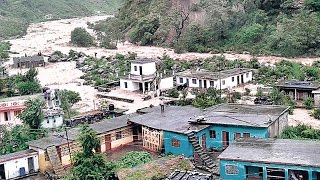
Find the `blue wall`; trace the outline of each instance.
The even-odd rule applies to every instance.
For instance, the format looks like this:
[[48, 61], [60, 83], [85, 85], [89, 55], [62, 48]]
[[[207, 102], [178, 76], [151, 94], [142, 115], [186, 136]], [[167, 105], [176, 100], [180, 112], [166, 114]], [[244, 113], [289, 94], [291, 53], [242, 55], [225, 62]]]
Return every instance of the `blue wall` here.
[[[261, 138], [267, 138], [268, 136], [268, 132], [267, 128], [242, 127], [232, 126], [218, 126], [214, 125], [207, 128], [197, 133], [196, 134], [199, 140], [199, 144], [202, 145], [202, 138], [201, 138], [203, 134], [206, 134], [206, 145], [207, 149], [210, 148], [221, 149], [223, 148], [222, 137], [222, 131], [226, 131], [229, 132], [229, 139], [230, 145], [234, 140], [234, 132], [241, 133], [241, 137], [243, 137], [243, 133], [250, 133], [251, 138], [252, 137]], [[193, 149], [192, 144], [188, 142], [188, 138], [187, 135], [183, 134], [164, 131], [164, 141], [165, 153], [168, 154], [170, 153], [176, 155], [180, 155], [184, 154], [187, 157], [193, 156]], [[180, 140], [180, 147], [173, 147], [172, 144], [172, 139], [176, 139]], [[210, 138], [210, 130], [215, 130], [216, 132], [216, 138]]]
[[[214, 125], [207, 128], [196, 134], [200, 137], [205, 133], [206, 135], [206, 144], [207, 148], [223, 149], [222, 136], [222, 132], [225, 131], [229, 132], [229, 140], [230, 144], [235, 141], [234, 140], [234, 133], [241, 133], [241, 137], [243, 137], [243, 133], [250, 133], [250, 137], [255, 138], [268, 138], [268, 132], [267, 128], [243, 127], [245, 126], [218, 126]], [[215, 130], [216, 132], [216, 138], [210, 138], [209, 130]], [[201, 146], [202, 141], [201, 137], [200, 140], [200, 144]]]
[[[164, 144], [165, 152], [166, 154], [181, 155], [183, 154], [184, 155], [187, 157], [189, 157], [193, 156], [193, 148], [191, 144], [188, 140], [188, 136], [184, 134], [176, 133], [165, 131], [164, 132]], [[180, 147], [173, 147], [172, 144], [172, 139], [176, 139], [180, 141]]]
[[[245, 166], [251, 166], [262, 167], [263, 169], [263, 180], [267, 180], [267, 173], [266, 168], [277, 168], [284, 169], [285, 171], [286, 180], [290, 179], [289, 178], [289, 173], [287, 169], [308, 171], [309, 179], [310, 180], [317, 180], [316, 177], [316, 173], [314, 172], [320, 172], [320, 168], [307, 167], [297, 166], [282, 165], [274, 164], [267, 164], [248, 162], [237, 161], [225, 160], [220, 160], [220, 175], [221, 179], [226, 180], [245, 180], [246, 178], [246, 171]], [[226, 165], [233, 165], [238, 167], [238, 174], [230, 175], [231, 174], [226, 174]], [[251, 168], [251, 172], [249, 173], [253, 174], [257, 172], [254, 172], [254, 168]]]

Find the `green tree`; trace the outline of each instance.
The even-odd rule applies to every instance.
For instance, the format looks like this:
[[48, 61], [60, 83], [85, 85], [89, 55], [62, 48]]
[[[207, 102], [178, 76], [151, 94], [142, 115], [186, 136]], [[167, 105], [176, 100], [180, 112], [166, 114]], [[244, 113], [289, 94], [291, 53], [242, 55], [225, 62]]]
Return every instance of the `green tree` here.
[[314, 104], [313, 101], [313, 99], [309, 97], [308, 98], [304, 100], [304, 105], [306, 109], [312, 109]]
[[74, 91], [66, 90], [60, 90], [59, 92], [59, 96], [61, 103], [61, 107], [64, 111], [67, 118], [70, 118], [71, 114], [71, 109], [74, 104], [82, 100], [79, 93]]
[[88, 126], [89, 125], [85, 125], [80, 128], [80, 134], [78, 140], [82, 148], [82, 152], [78, 152], [73, 158], [74, 163], [71, 169], [71, 174], [66, 178], [69, 180], [105, 180], [113, 176], [114, 172], [115, 165], [113, 163], [107, 162], [103, 154], [94, 154], [94, 150], [98, 149], [100, 141], [93, 129]]
[[224, 102], [220, 96], [220, 91], [215, 89], [211, 87], [206, 90], [208, 91], [195, 91], [195, 94], [196, 96], [192, 103], [193, 106], [204, 109], [215, 105], [220, 104]]
[[6, 42], [0, 42], [0, 61], [1, 63], [1, 59], [5, 59], [9, 58], [9, 52], [8, 52], [10, 49], [10, 44]]
[[284, 130], [281, 135], [281, 138], [288, 139], [315, 139], [319, 140], [320, 138], [320, 130], [316, 129], [314, 129], [310, 126], [309, 126], [302, 124], [297, 125], [299, 126], [293, 127], [295, 126], [290, 126], [285, 129]]
[[83, 47], [87, 47], [92, 46], [96, 43], [94, 43], [94, 38], [85, 30], [87, 29], [81, 28], [75, 28], [71, 33], [71, 43], [72, 43], [78, 46]]
[[39, 129], [41, 128], [41, 124], [44, 119], [44, 115], [42, 110], [44, 107], [45, 106], [44, 101], [43, 101], [39, 99], [30, 99], [25, 102], [26, 109], [20, 114], [19, 113], [19, 118], [21, 119], [23, 123], [27, 125], [32, 129]]
[[313, 115], [316, 119], [320, 119], [320, 108], [316, 108], [315, 110], [314, 108]]

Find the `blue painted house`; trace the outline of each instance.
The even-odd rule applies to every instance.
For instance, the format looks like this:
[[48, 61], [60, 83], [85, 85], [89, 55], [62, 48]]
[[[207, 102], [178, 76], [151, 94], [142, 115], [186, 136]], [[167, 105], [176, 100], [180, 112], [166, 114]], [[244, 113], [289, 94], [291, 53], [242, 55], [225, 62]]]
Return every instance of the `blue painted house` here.
[[297, 140], [273, 139], [248, 139], [250, 140], [240, 139], [231, 145], [225, 150], [222, 153], [218, 158], [220, 161], [220, 177], [224, 180], [267, 180], [272, 179], [295, 180], [320, 180], [320, 142]]
[[199, 146], [203, 149], [224, 149], [236, 139], [241, 138], [266, 138], [279, 136], [288, 123], [288, 107], [280, 106], [246, 105], [240, 104], [223, 104], [204, 110], [199, 109], [189, 106], [167, 106], [162, 113], [159, 107], [148, 108], [147, 113], [142, 115], [130, 118], [129, 121], [141, 127], [141, 134], [144, 148], [156, 151], [163, 150], [166, 154], [183, 155], [189, 157], [193, 156], [195, 150], [200, 150]]

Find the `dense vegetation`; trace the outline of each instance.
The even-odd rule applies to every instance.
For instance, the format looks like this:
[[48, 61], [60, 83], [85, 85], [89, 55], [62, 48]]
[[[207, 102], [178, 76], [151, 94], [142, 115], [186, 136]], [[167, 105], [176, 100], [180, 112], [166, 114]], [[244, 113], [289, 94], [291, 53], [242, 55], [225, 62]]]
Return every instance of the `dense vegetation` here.
[[307, 0], [303, 3], [297, 0], [278, 0], [280, 1], [268, 0], [264, 1], [260, 0], [247, 1], [203, 0], [197, 3], [190, 1], [153, 0], [145, 1], [138, 1], [126, 0], [124, 6], [120, 8], [119, 14], [115, 18], [106, 20], [95, 26], [95, 30], [102, 32], [114, 41], [120, 38], [128, 38], [131, 42], [143, 45], [158, 45], [174, 47], [176, 51], [219, 52], [229, 50], [239, 52], [248, 51], [253, 54], [271, 54], [287, 56], [320, 55], [320, 33], [319, 0]]
[[61, 106], [59, 106], [63, 109], [64, 113], [64, 117], [67, 118], [69, 118], [78, 113], [74, 111], [73, 112], [72, 107], [73, 105], [78, 102], [81, 101], [81, 98], [79, 93], [74, 91], [64, 89], [59, 91], [59, 97], [61, 102]]
[[8, 58], [9, 58], [9, 54], [8, 52], [10, 48], [10, 44], [6, 42], [0, 42], [0, 63], [3, 59], [4, 60]]
[[71, 43], [80, 47], [87, 47], [95, 45], [94, 38], [85, 30], [87, 29], [81, 28], [75, 28], [71, 33]]
[[0, 89], [0, 93], [4, 93], [6, 97], [10, 97], [18, 95], [29, 95], [42, 92], [41, 91], [41, 86], [37, 78], [38, 72], [35, 68], [31, 68], [24, 74], [17, 74], [9, 77], [5, 79], [0, 79], [0, 85], [1, 85]]
[[41, 128], [41, 124], [44, 119], [44, 115], [42, 111], [44, 104], [40, 99], [36, 99], [32, 100], [31, 99], [25, 102], [26, 109], [19, 115], [23, 123], [22, 125], [17, 125], [11, 128], [4, 125], [0, 126], [0, 155], [4, 154], [13, 153], [19, 151], [28, 149], [27, 142], [41, 138], [46, 136], [47, 132], [45, 129]]
[[320, 130], [316, 129], [314, 129], [310, 126], [299, 124], [301, 125], [295, 126], [296, 127], [291, 126], [285, 129], [281, 135], [281, 138], [288, 139], [314, 139], [319, 140], [320, 138]]
[[16, 0], [0, 0], [0, 39], [24, 34], [29, 23], [36, 22], [44, 21], [51, 17], [53, 19], [59, 19], [94, 15], [102, 13], [107, 14], [112, 14], [116, 12], [118, 8], [123, 2], [120, 0], [85, 0], [87, 1], [79, 0]]

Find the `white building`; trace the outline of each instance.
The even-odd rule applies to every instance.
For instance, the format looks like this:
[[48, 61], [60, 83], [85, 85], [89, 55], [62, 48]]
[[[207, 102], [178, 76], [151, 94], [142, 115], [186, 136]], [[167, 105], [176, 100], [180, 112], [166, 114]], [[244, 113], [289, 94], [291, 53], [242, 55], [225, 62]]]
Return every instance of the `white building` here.
[[187, 87], [194, 88], [206, 88], [213, 87], [219, 89], [220, 89], [220, 83], [221, 85], [221, 89], [225, 89], [235, 87], [248, 82], [252, 81], [253, 75], [253, 70], [245, 68], [236, 68], [234, 69], [226, 70], [219, 72], [197, 71], [191, 72], [193, 71], [186, 71], [178, 73], [176, 73], [176, 79], [177, 85], [182, 85], [187, 84]]
[[173, 87], [173, 77], [169, 77], [165, 78], [161, 74], [157, 74], [156, 62], [154, 60], [146, 59], [139, 59], [141, 60], [137, 60], [131, 61], [131, 70], [127, 77], [125, 78], [120, 79], [120, 89], [131, 91], [139, 91], [143, 93], [160, 89], [161, 90], [169, 89]]
[[18, 152], [0, 156], [0, 179], [11, 179], [15, 178], [22, 177], [35, 173], [39, 171], [38, 157], [38, 153], [34, 150], [29, 149], [25, 151], [20, 151]]
[[42, 127], [45, 128], [56, 128], [62, 126], [64, 122], [63, 113], [62, 109], [58, 108], [60, 109], [44, 109], [44, 121], [42, 123]]

